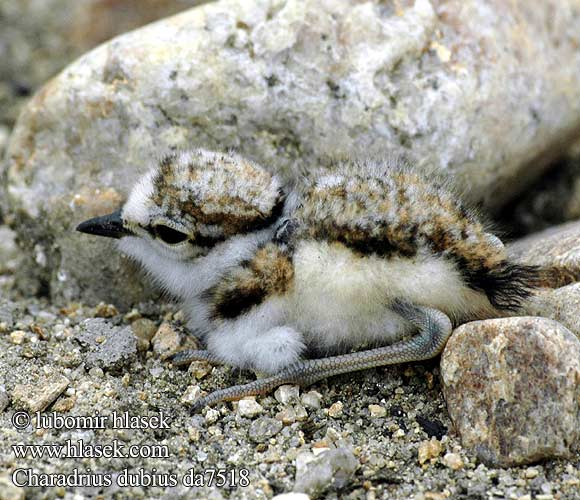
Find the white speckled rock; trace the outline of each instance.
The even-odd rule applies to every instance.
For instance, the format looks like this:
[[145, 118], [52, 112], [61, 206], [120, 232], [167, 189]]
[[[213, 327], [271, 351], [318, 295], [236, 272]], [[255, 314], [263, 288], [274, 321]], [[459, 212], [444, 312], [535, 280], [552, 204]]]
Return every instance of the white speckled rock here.
[[237, 412], [240, 416], [252, 419], [253, 418], [259, 415], [264, 411], [263, 407], [252, 398], [239, 400]]
[[118, 206], [141, 171], [167, 149], [194, 146], [225, 149], [231, 147], [281, 173], [329, 156], [404, 153], [418, 164], [450, 172], [473, 199], [497, 208], [541, 172], [547, 158], [577, 133], [580, 123], [580, 16], [576, 0], [541, 0], [533, 3], [468, 0], [378, 3], [349, 0], [222, 0], [177, 15], [120, 37], [87, 54], [46, 85], [31, 101], [20, 118], [9, 143], [4, 174], [7, 184], [6, 211], [13, 220], [36, 277], [48, 286], [54, 297], [81, 298], [89, 302], [108, 301], [123, 306], [151, 295], [124, 261], [114, 256], [108, 243], [73, 233], [74, 223]]
[[475, 451], [479, 459], [489, 465], [508, 466], [534, 462], [548, 458], [568, 456], [580, 443], [580, 341], [567, 329], [555, 321], [537, 317], [513, 317], [467, 323], [455, 330], [444, 351], [441, 362], [443, 389], [449, 413], [464, 446]]
[[359, 464], [352, 451], [348, 448], [338, 448], [325, 451], [316, 457], [312, 456], [305, 459], [297, 460], [296, 467], [296, 480], [293, 488], [295, 492], [301, 492], [318, 496], [328, 487], [333, 486], [338, 489], [345, 487], [347, 485]]

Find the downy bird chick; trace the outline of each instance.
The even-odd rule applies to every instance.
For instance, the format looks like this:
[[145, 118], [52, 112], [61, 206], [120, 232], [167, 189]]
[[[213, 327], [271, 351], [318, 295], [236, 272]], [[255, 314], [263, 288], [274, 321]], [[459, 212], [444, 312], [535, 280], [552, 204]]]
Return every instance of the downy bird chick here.
[[[137, 183], [124, 206], [114, 213], [85, 221], [76, 228], [81, 232], [118, 239], [118, 249], [140, 262], [153, 280], [179, 300], [188, 318], [188, 329], [206, 345], [205, 351], [182, 351], [172, 358], [178, 364], [200, 359], [268, 373], [269, 377], [215, 392], [197, 402], [196, 408], [219, 401], [266, 392], [284, 383], [308, 384], [332, 375], [384, 365], [428, 359], [440, 353], [452, 331], [452, 323], [495, 316], [518, 308], [538, 281], [537, 269], [507, 261], [501, 240], [491, 234], [443, 183], [428, 179], [410, 167], [387, 161], [339, 161], [332, 169], [314, 170], [289, 186], [257, 164], [239, 156], [200, 149], [167, 156]], [[349, 352], [360, 345], [371, 346], [369, 350]]]

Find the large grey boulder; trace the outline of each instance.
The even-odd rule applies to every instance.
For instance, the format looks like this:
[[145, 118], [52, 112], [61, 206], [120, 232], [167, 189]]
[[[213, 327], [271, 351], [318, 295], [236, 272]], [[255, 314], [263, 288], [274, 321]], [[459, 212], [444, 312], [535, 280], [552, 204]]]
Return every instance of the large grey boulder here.
[[84, 56], [43, 88], [23, 111], [9, 143], [4, 174], [6, 192], [5, 209], [29, 258], [31, 273], [49, 286], [53, 297], [80, 298], [89, 302], [108, 300], [123, 306], [150, 295], [150, 291], [104, 241], [95, 241], [71, 231], [78, 221], [119, 205], [140, 173], [168, 149], [196, 146], [221, 149], [232, 148], [284, 174], [330, 156], [404, 153], [417, 164], [450, 173], [471, 200], [495, 209], [520, 191], [543, 170], [545, 163], [580, 130], [580, 53], [577, 49], [580, 24], [577, 0], [542, 0], [534, 3], [469, 0], [378, 3], [349, 0], [224, 0], [196, 8], [119, 37]]

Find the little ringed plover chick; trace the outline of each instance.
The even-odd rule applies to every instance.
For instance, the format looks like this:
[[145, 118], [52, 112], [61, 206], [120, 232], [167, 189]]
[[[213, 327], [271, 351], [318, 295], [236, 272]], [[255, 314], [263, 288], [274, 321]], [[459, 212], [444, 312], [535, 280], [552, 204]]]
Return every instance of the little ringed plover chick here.
[[[175, 364], [201, 359], [271, 374], [250, 383], [217, 391], [197, 401], [195, 409], [224, 400], [263, 393], [285, 383], [309, 384], [332, 375], [386, 365], [423, 360], [439, 355], [451, 333], [453, 324], [495, 316], [517, 309], [538, 282], [538, 269], [507, 261], [501, 241], [489, 232], [442, 182], [428, 178], [410, 167], [391, 161], [340, 161], [330, 169], [314, 169], [289, 186], [259, 165], [240, 156], [200, 149], [169, 155], [138, 181], [124, 206], [114, 213], [82, 222], [77, 229], [88, 234], [117, 238], [119, 250], [141, 263], [149, 276], [180, 302], [188, 318], [188, 329], [202, 341], [207, 350], [178, 352], [172, 359]], [[364, 344], [368, 350], [350, 352]]]

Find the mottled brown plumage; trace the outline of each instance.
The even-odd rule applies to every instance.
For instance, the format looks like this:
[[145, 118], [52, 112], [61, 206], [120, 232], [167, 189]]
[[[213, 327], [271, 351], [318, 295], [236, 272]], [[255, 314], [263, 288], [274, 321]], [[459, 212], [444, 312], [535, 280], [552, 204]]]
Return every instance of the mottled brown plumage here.
[[239, 266], [224, 275], [218, 283], [204, 294], [204, 298], [211, 304], [211, 316], [217, 320], [234, 318], [263, 302], [266, 298], [286, 293], [292, 285], [294, 271], [290, 255], [287, 250], [274, 243], [270, 243], [258, 250], [252, 259], [241, 262]]
[[210, 154], [202, 150], [198, 150], [188, 153], [187, 160], [176, 154], [166, 156], [160, 163], [153, 179], [153, 190], [150, 199], [166, 216], [179, 221], [188, 223], [200, 238], [221, 241], [233, 235], [260, 229], [269, 225], [279, 216], [283, 205], [283, 198], [280, 185], [272, 175], [252, 162], [235, 155], [215, 153]]

